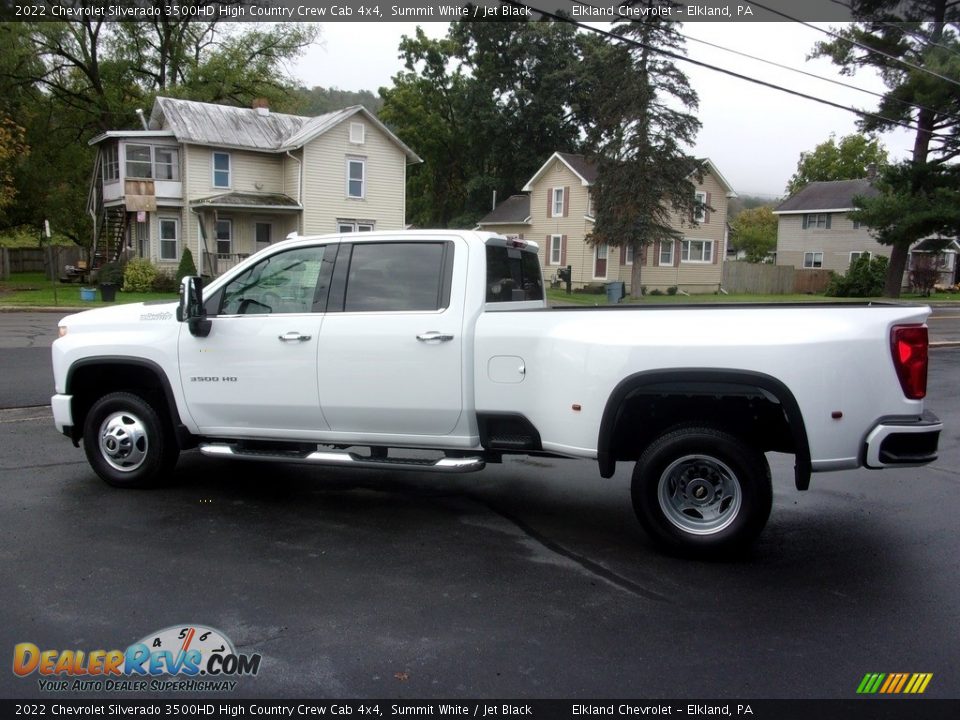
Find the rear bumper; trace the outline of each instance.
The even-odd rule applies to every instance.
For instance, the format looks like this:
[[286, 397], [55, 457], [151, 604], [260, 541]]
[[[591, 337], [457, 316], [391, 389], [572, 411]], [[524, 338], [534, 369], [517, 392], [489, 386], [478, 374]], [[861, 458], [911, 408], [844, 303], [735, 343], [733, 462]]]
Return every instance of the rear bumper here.
[[865, 442], [864, 465], [869, 468], [916, 466], [927, 464], [936, 460], [940, 433], [944, 424], [932, 413], [926, 411], [922, 417], [904, 418], [886, 418], [881, 420], [868, 435]]

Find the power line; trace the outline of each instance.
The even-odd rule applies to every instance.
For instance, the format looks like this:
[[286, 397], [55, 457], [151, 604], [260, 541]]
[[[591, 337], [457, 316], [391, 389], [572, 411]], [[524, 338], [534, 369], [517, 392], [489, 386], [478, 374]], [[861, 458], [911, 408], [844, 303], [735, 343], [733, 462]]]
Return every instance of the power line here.
[[[685, 62], [778, 91], [858, 115], [865, 118], [869, 118], [915, 131], [921, 130], [916, 126], [880, 115], [851, 107], [758, 79], [676, 53], [662, 48], [652, 47], [644, 43], [609, 32], [552, 12], [534, 7], [518, 0], [498, 0], [504, 4], [526, 8], [542, 16], [568, 23], [574, 26], [626, 44], [652, 51], [678, 61]], [[945, 140], [951, 140], [947, 137], [930, 131], [929, 136]], [[754, 1], [754, 5], [760, 5]]]
[[[687, 35], [675, 30], [670, 31], [688, 40], [698, 43], [752, 60], [763, 63], [805, 76], [881, 98], [887, 97], [882, 93], [877, 92], [835, 79], [823, 76], [807, 71], [726, 47]], [[889, 99], [911, 108], [933, 112], [960, 122], [960, 116], [955, 115], [897, 98], [891, 97]]]
[[751, 4], [772, 13], [825, 34], [833, 38], [847, 42], [868, 52], [876, 54], [915, 70], [922, 72], [960, 87], [960, 81], [941, 74], [924, 67], [869, 46], [849, 38], [845, 38], [834, 32], [817, 27], [811, 23], [795, 18], [780, 11], [769, 7], [757, 2], [752, 2]]

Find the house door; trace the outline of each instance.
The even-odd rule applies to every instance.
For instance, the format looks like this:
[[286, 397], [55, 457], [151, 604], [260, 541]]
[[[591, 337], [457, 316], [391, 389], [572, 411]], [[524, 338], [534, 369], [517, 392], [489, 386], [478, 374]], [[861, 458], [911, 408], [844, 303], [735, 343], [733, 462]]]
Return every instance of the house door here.
[[599, 279], [605, 279], [607, 276], [607, 263], [608, 249], [606, 245], [597, 245], [595, 248], [594, 271], [594, 278]]

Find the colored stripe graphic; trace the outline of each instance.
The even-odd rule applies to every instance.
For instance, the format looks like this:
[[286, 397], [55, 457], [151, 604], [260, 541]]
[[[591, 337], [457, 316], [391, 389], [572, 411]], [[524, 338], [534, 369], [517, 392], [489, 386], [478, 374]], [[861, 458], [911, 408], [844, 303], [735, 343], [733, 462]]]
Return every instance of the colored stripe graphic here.
[[855, 691], [859, 694], [923, 694], [933, 677], [933, 673], [866, 673]]

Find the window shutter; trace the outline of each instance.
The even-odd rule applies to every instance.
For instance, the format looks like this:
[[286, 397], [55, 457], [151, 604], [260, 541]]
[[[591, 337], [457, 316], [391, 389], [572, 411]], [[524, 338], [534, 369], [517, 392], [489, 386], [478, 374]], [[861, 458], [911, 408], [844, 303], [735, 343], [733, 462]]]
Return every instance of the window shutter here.
[[[640, 245], [640, 257], [639, 261], [642, 266], [648, 266], [648, 255], [647, 250], [649, 246], [646, 242]], [[635, 259], [636, 262], [636, 256]]]
[[552, 217], [553, 188], [547, 188], [547, 216], [548, 218]]
[[808, 216], [809, 215], [805, 214], [802, 217], [802, 229], [807, 229], [808, 225]]
[[711, 246], [713, 257], [711, 262], [715, 265], [719, 264], [719, 258], [721, 250], [722, 241], [714, 240]]
[[552, 265], [552, 248], [551, 237], [548, 233], [546, 236], [544, 247], [545, 247], [545, 256], [546, 260], [545, 265]]
[[563, 198], [563, 217], [567, 217], [569, 213], [570, 190], [570, 186], [565, 186], [563, 190], [564, 195]]
[[831, 222], [832, 214], [827, 212], [826, 217], [826, 229], [830, 229], [831, 227]]
[[626, 265], [626, 254], [627, 250], [626, 245], [621, 245], [620, 250], [620, 265]]
[[704, 208], [704, 224], [709, 223], [710, 219], [710, 213], [708, 208], [711, 204], [711, 193], [707, 191], [706, 195], [706, 199], [705, 203], [707, 207]]
[[674, 267], [680, 267], [681, 262], [682, 248], [682, 241], [670, 241], [673, 243], [674, 263]]
[[566, 267], [567, 261], [567, 235], [561, 235], [561, 265]]

